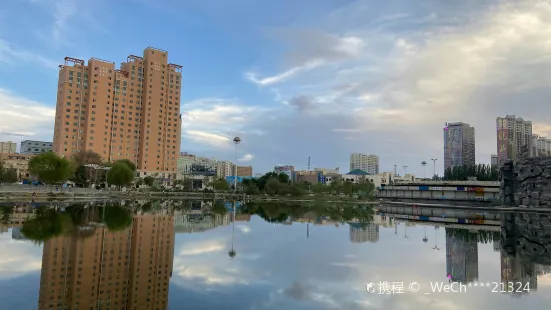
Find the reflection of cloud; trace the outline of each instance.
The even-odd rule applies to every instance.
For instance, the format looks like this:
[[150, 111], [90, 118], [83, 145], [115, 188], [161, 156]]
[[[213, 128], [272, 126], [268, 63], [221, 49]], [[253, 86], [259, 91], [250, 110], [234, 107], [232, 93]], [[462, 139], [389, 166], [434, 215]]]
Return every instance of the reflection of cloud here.
[[0, 279], [16, 277], [31, 272], [40, 270], [42, 262], [41, 247], [38, 247], [28, 241], [12, 241], [11, 238], [11, 232], [0, 234], [0, 248], [3, 248], [0, 252]]
[[237, 225], [236, 227], [243, 233], [245, 234], [250, 232], [251, 230], [249, 226], [243, 225]]
[[188, 255], [198, 255], [215, 252], [219, 252], [225, 249], [225, 247], [221, 242], [215, 241], [206, 241], [208, 242], [203, 242], [195, 244], [187, 244], [184, 249], [181, 250], [179, 255], [185, 256]]

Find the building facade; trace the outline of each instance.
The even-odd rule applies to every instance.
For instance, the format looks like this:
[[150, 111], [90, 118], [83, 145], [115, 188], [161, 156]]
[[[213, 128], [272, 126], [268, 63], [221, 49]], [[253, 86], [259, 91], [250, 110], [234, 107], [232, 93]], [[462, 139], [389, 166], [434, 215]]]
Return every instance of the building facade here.
[[225, 179], [227, 177], [234, 176], [235, 172], [234, 169], [235, 165], [231, 162], [227, 161], [220, 161], [218, 162], [217, 163], [217, 175], [219, 178], [223, 178]]
[[455, 167], [455, 166], [472, 165], [476, 165], [475, 156], [475, 129], [468, 124], [460, 122], [455, 123], [447, 123], [443, 130], [444, 140], [444, 169]]
[[28, 169], [28, 164], [33, 155], [31, 154], [22, 154], [4, 153], [0, 153], [0, 159], [7, 168], [15, 169], [18, 176], [20, 180], [22, 179], [26, 179], [30, 178], [30, 173]]
[[476, 237], [476, 233], [467, 232], [471, 237], [470, 239], [465, 236], [459, 236], [451, 232], [454, 230], [446, 228], [446, 272], [449, 279], [455, 282], [472, 282], [477, 280], [479, 275], [478, 268], [478, 243]]
[[496, 121], [497, 135], [497, 146], [498, 164], [501, 165], [504, 161], [517, 159], [520, 155], [524, 146], [528, 147], [529, 151], [532, 147], [532, 122], [523, 119], [514, 115], [506, 115], [506, 117], [497, 117]]
[[359, 169], [368, 173], [372, 175], [379, 173], [379, 156], [372, 154], [367, 155], [360, 153], [354, 153], [350, 155], [350, 171], [354, 170]]
[[551, 156], [551, 140], [541, 136], [533, 134], [532, 137], [531, 148], [530, 155], [534, 157], [535, 156]]
[[66, 57], [64, 65], [60, 65], [53, 144], [53, 151], [62, 156], [70, 157], [77, 152], [91, 150], [101, 155], [104, 161], [113, 161], [121, 159], [128, 159], [136, 164], [140, 175], [160, 173], [165, 177], [176, 174], [177, 160], [180, 149], [181, 124], [180, 103], [181, 79], [181, 66], [168, 63], [168, 52], [149, 47], [143, 51], [143, 57], [129, 55], [117, 70], [114, 62], [93, 58], [86, 63], [82, 60]]
[[20, 149], [20, 153], [23, 154], [33, 154], [35, 155], [44, 153], [52, 151], [53, 142], [36, 141], [32, 140], [26, 140], [21, 142]]
[[252, 177], [253, 175], [253, 171], [252, 166], [237, 166], [237, 176], [240, 177]]
[[212, 176], [217, 175], [217, 160], [213, 158], [200, 157], [184, 152], [179, 155], [178, 159], [177, 168], [178, 174], [183, 176], [188, 175], [197, 175]]
[[15, 142], [9, 141], [5, 141], [7, 142], [0, 142], [0, 153], [9, 153], [13, 154], [16, 153], [16, 148], [17, 146]]
[[491, 157], [491, 167], [493, 168], [497, 168], [498, 166], [498, 158], [497, 154], [492, 154]]

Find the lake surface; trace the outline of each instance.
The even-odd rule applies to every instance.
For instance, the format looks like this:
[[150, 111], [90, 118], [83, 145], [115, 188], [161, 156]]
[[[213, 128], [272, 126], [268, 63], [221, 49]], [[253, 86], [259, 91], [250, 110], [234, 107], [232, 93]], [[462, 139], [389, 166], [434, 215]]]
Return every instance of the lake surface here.
[[[127, 202], [117, 206], [123, 213], [104, 208], [102, 203], [82, 205], [52, 204], [41, 205], [19, 204], [9, 206], [10, 216], [4, 215], [0, 232], [0, 309], [382, 309], [442, 309], [446, 310], [473, 309], [550, 309], [551, 302], [551, 257], [529, 253], [530, 249], [509, 249], [501, 243], [515, 244], [518, 235], [504, 237], [499, 222], [478, 220], [476, 225], [445, 223], [455, 221], [449, 216], [417, 222], [386, 213], [382, 214], [365, 207], [344, 208], [270, 205], [238, 206], [223, 204], [216, 207], [203, 202]], [[461, 292], [434, 292], [430, 285], [451, 285], [450, 290], [463, 288]], [[38, 208], [40, 220], [21, 226], [29, 215], [35, 216]], [[548, 216], [540, 215], [544, 222]]]

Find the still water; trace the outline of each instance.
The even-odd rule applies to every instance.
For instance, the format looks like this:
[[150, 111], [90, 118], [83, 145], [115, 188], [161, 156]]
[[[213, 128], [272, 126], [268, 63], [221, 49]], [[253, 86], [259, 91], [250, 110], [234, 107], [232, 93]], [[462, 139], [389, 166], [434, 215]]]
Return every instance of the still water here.
[[[521, 226], [517, 215], [478, 214], [476, 224], [439, 211], [432, 217], [413, 217], [387, 210], [383, 213], [364, 207], [285, 205], [238, 205], [204, 202], [110, 202], [73, 205], [50, 203], [41, 205], [24, 203], [1, 206], [0, 247], [0, 309], [382, 309], [450, 309], [549, 309], [551, 305], [551, 259], [544, 250], [550, 235], [545, 230], [550, 218], [544, 215], [529, 215], [531, 227]], [[537, 243], [527, 243], [535, 230], [539, 239]]]

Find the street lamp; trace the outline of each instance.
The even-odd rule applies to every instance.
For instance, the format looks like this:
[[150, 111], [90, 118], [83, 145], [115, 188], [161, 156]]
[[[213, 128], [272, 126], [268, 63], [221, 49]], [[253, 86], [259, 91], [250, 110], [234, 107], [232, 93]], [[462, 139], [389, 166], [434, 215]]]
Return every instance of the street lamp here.
[[439, 159], [435, 158], [430, 160], [433, 161], [433, 176], [437, 175], [436, 174], [435, 169], [436, 161]]
[[237, 185], [237, 155], [238, 157], [237, 148], [238, 144], [242, 141], [241, 140], [239, 137], [235, 137], [233, 140], [233, 141], [235, 145], [235, 160], [234, 177], [234, 194], [236, 193]]
[[424, 161], [420, 164], [423, 166], [423, 178], [426, 178], [426, 172], [425, 174], [426, 168], [425, 170], [427, 163], [428, 162]]

